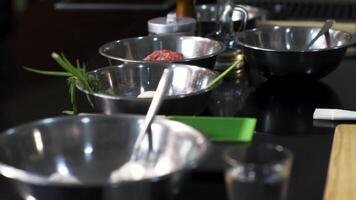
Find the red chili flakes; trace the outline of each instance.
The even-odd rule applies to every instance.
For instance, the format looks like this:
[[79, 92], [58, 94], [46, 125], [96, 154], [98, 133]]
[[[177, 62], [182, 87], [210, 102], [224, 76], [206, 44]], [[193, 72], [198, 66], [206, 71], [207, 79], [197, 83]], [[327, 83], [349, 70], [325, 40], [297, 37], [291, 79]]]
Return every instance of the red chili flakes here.
[[144, 60], [149, 61], [171, 61], [180, 60], [184, 58], [182, 53], [177, 52], [165, 49], [161, 49], [163, 50], [156, 50], [144, 58]]

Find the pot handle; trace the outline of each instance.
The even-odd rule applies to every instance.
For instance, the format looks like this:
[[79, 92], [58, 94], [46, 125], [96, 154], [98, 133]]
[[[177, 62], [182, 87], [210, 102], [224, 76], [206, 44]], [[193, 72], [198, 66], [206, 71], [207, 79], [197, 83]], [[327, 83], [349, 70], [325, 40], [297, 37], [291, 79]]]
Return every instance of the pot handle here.
[[228, 49], [237, 49], [237, 44], [235, 40], [236, 34], [234, 30], [234, 24], [232, 19], [234, 10], [235, 11], [239, 11], [242, 15], [242, 22], [239, 27], [238, 32], [244, 30], [246, 26], [248, 17], [248, 13], [245, 8], [240, 5], [236, 5], [231, 1], [233, 0], [218, 0], [217, 17], [216, 16], [217, 22], [217, 31], [215, 31], [211, 33], [206, 35], [206, 37], [212, 38], [222, 42], [226, 45]]
[[346, 44], [347, 47], [354, 46], [356, 45], [356, 36], [355, 35], [351, 35], [351, 36], [350, 42], [351, 41], [347, 46]]
[[241, 12], [242, 14], [242, 18], [243, 16], [241, 23], [240, 28], [239, 26], [238, 32], [245, 30], [246, 28], [247, 23], [248, 19], [248, 12], [243, 6], [239, 5], [235, 5], [233, 9], [235, 11]]

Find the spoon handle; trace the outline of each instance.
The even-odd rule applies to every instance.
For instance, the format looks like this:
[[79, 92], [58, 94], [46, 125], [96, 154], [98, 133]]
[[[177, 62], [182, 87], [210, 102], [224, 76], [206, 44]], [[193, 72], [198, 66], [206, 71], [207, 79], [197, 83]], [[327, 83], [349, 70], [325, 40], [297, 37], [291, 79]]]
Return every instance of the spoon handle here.
[[155, 93], [151, 102], [150, 106], [146, 115], [143, 128], [140, 131], [134, 147], [134, 149], [138, 149], [140, 145], [140, 144], [144, 137], [148, 129], [149, 129], [154, 118], [159, 109], [162, 102], [164, 98], [165, 94], [173, 75], [173, 69], [169, 68], [166, 68], [163, 72]]
[[320, 108], [316, 108], [313, 114], [313, 119], [324, 120], [356, 120], [356, 112], [354, 111], [338, 109], [330, 109]]
[[306, 47], [305, 49], [309, 49], [317, 40], [320, 36], [324, 35], [335, 23], [335, 20], [326, 20], [324, 24], [321, 28], [317, 34], [309, 43]]

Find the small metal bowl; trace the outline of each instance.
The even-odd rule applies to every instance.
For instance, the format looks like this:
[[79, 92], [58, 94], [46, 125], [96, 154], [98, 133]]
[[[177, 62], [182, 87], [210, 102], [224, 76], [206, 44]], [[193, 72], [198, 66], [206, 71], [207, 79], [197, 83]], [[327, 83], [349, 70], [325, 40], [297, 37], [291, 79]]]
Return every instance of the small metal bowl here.
[[[136, 140], [140, 129], [144, 121], [144, 116], [122, 115], [89, 115], [87, 116], [76, 116], [51, 118], [33, 122], [10, 129], [1, 133], [0, 138], [0, 173], [12, 183], [22, 199], [50, 200], [69, 200], [88, 199], [103, 200], [120, 199], [143, 200], [160, 200], [173, 199], [188, 172], [197, 166], [206, 155], [210, 147], [208, 139], [196, 130], [182, 123], [163, 119], [156, 119], [152, 125], [152, 149], [149, 154], [155, 158], [154, 165], [155, 173], [139, 178], [114, 180], [110, 179], [112, 173], [129, 161]], [[149, 148], [143, 144], [149, 141], [145, 137], [140, 151], [147, 152]]]
[[102, 68], [88, 73], [98, 78], [105, 91], [109, 91], [110, 95], [99, 93], [91, 93], [86, 90], [79, 84], [76, 85], [78, 89], [87, 94], [95, 111], [107, 114], [122, 113], [128, 113], [145, 114], [149, 107], [152, 98], [137, 98], [138, 95], [146, 91], [155, 91], [164, 69], [171, 67], [173, 68], [173, 76], [171, 85], [169, 91], [164, 100], [160, 109], [159, 113], [164, 114], [198, 114], [204, 110], [208, 103], [212, 88], [206, 89], [207, 84], [214, 79], [218, 74], [208, 69], [190, 65], [167, 63], [130, 63], [121, 65]]
[[306, 27], [286, 27], [275, 26], [271, 27], [263, 27], [244, 31], [238, 34], [236, 39], [239, 46], [245, 55], [248, 64], [252, 69], [268, 79], [285, 80], [317, 80], [331, 73], [339, 64], [343, 58], [348, 47], [354, 43], [354, 37], [349, 33], [338, 30], [332, 29], [326, 34], [318, 39], [310, 49], [306, 50], [304, 48], [317, 34], [320, 28]]
[[[180, 63], [200, 66], [201, 67], [213, 69], [216, 60], [216, 56], [224, 51], [225, 47], [223, 43], [208, 38], [189, 36], [165, 35], [158, 35], [156, 36], [147, 36], [124, 39], [107, 43], [103, 45], [99, 48], [99, 53], [103, 56], [108, 58], [110, 65], [115, 65], [125, 63], [155, 63], [160, 62], [173, 63]], [[182, 53], [185, 59], [174, 61], [145, 61], [144, 58], [155, 50], [159, 50], [162, 49], [166, 49]]]

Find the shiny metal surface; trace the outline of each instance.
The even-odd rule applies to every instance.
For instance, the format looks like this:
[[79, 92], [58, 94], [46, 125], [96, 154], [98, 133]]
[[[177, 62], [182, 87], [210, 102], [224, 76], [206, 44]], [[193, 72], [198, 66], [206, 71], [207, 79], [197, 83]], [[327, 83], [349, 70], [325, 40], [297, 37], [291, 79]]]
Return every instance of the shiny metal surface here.
[[[197, 5], [196, 8], [197, 16], [197, 20], [201, 22], [215, 22], [216, 20], [217, 9], [215, 4], [204, 4], [200, 5]], [[247, 5], [238, 5], [246, 9], [248, 13], [248, 20], [250, 20], [263, 17], [265, 13], [263, 10], [256, 7], [251, 6]], [[235, 21], [240, 21], [244, 18], [243, 17], [241, 13], [237, 11], [234, 11], [232, 15], [232, 20]]]
[[[142, 141], [145, 137], [146, 134], [151, 134], [151, 125], [160, 107], [164, 97], [167, 91], [172, 79], [173, 73], [172, 69], [168, 68], [164, 69], [164, 70], [157, 87], [146, 115], [143, 128], [140, 131], [137, 137], [137, 139], [135, 143], [134, 148], [135, 149], [139, 149], [141, 146]], [[132, 157], [134, 161], [138, 158], [137, 155], [133, 154], [132, 153]], [[149, 143], [151, 143], [152, 140], [149, 140]], [[149, 146], [152, 146], [152, 144], [149, 144]], [[137, 152], [136, 150], [133, 152]], [[150, 151], [149, 152], [146, 151], [148, 154]]]
[[319, 31], [313, 39], [307, 44], [306, 49], [308, 49], [318, 40], [320, 36], [324, 36], [322, 35], [328, 34], [330, 28], [332, 28], [335, 23], [335, 20], [326, 20], [324, 24], [320, 29]]
[[[120, 181], [115, 184], [108, 181], [110, 173], [125, 163], [129, 158], [140, 127], [144, 120], [143, 116], [125, 115], [114, 115], [110, 116], [98, 115], [60, 117], [41, 120], [16, 127], [3, 132], [0, 137], [0, 174], [12, 180], [23, 199], [50, 200], [76, 200], [80, 199], [97, 200], [105, 200], [128, 199], [134, 200], [163, 199], [172, 199], [176, 193], [186, 172], [197, 166], [202, 158], [206, 155], [210, 145], [209, 141], [201, 134], [193, 128], [178, 122], [161, 119], [156, 120], [152, 125], [153, 152], [159, 157], [156, 164], [157, 174], [141, 179]], [[53, 174], [64, 177], [60, 179], [53, 179]], [[77, 182], [70, 182], [68, 177], [75, 178]]]
[[241, 14], [240, 26], [236, 30], [239, 31], [245, 30], [246, 25], [248, 18], [248, 12], [243, 7], [239, 5], [235, 5], [234, 1], [232, 0], [218, 0], [217, 3], [217, 15], [216, 28], [212, 33], [208, 34], [207, 33], [207, 37], [223, 42], [226, 46], [228, 51], [231, 50], [236, 51], [237, 47], [237, 45], [235, 39], [234, 21], [232, 19], [233, 13], [236, 12], [240, 12]]
[[[216, 30], [217, 10], [217, 6], [214, 4], [204, 4], [200, 5], [197, 5], [196, 7], [198, 27], [198, 34], [204, 36]], [[250, 29], [255, 27], [255, 22], [256, 20], [264, 18], [267, 14], [267, 12], [259, 8], [247, 5], [238, 5], [244, 8], [248, 13], [248, 19], [246, 25], [247, 28]], [[243, 17], [242, 13], [236, 10], [234, 10], [232, 14], [232, 20], [234, 23], [234, 31], [238, 31], [239, 28]]]
[[[184, 59], [178, 61], [174, 61], [176, 63], [181, 63], [195, 65], [207, 68], [213, 68], [216, 60], [216, 56], [222, 52], [225, 48], [223, 43], [207, 38], [191, 36], [162, 35], [157, 35], [155, 36], [147, 36], [124, 39], [107, 43], [103, 45], [99, 48], [99, 53], [103, 56], [108, 58], [111, 65], [126, 63], [155, 63], [158, 61], [143, 61], [144, 58], [155, 50], [166, 49], [183, 53]], [[171, 61], [165, 61], [168, 62], [173, 62]]]
[[300, 80], [301, 79], [318, 79], [325, 76], [331, 72], [339, 65], [345, 54], [347, 47], [353, 44], [355, 39], [351, 34], [330, 28], [329, 34], [321, 37], [307, 50], [300, 50], [314, 38], [318, 32], [320, 28], [300, 27], [285, 27], [275, 26], [273, 27], [263, 27], [245, 31], [238, 34], [236, 38], [239, 46], [245, 55], [249, 66], [263, 76], [272, 79]]
[[176, 14], [174, 13], [171, 15], [167, 15], [167, 17], [159, 17], [148, 20], [147, 24], [148, 28], [148, 31], [150, 35], [168, 34], [175, 35], [182, 35], [182, 36], [186, 35], [193, 36], [195, 32], [196, 28], [196, 19], [188, 17], [182, 17], [176, 18]]
[[163, 102], [159, 113], [164, 114], [197, 114], [203, 111], [208, 103], [211, 92], [216, 86], [206, 90], [208, 83], [214, 79], [218, 74], [208, 69], [190, 65], [166, 63], [130, 63], [117, 66], [113, 66], [99, 69], [89, 73], [96, 75], [105, 89], [111, 91], [112, 95], [93, 93], [83, 90], [81, 86], [77, 85], [78, 89], [86, 93], [93, 103], [93, 107], [97, 112], [101, 112], [106, 114], [121, 113], [136, 113], [143, 114], [147, 112], [151, 99], [145, 98], [137, 98], [138, 95], [145, 91], [150, 91], [155, 90], [157, 86], [162, 73], [165, 68], [173, 67], [173, 74], [172, 83], [169, 88], [169, 92]]

